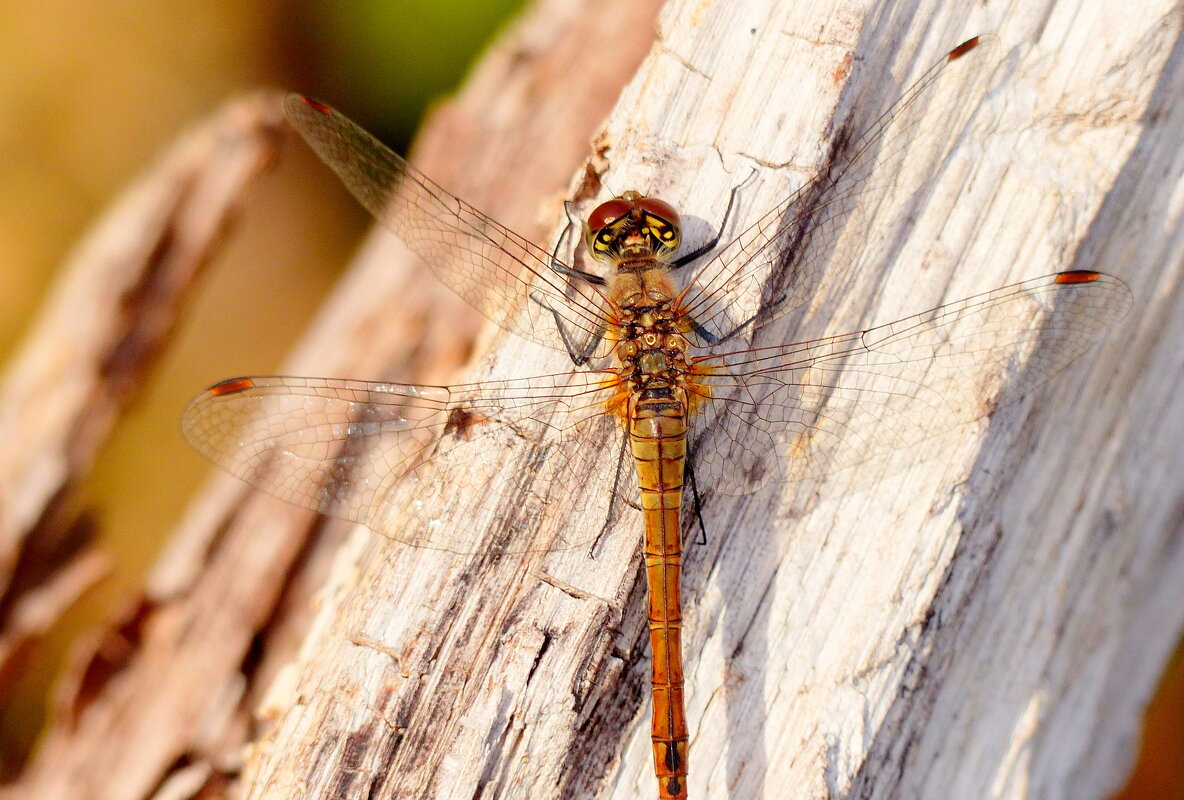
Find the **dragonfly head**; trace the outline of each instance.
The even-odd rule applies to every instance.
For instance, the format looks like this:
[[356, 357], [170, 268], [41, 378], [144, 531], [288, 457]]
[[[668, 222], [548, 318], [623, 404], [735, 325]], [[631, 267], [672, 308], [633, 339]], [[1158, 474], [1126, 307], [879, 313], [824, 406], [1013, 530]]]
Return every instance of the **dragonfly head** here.
[[585, 240], [590, 253], [599, 260], [611, 262], [627, 258], [638, 258], [662, 256], [678, 248], [681, 236], [680, 217], [670, 204], [656, 198], [646, 196], [636, 191], [628, 191], [601, 204], [590, 214], [585, 227]]

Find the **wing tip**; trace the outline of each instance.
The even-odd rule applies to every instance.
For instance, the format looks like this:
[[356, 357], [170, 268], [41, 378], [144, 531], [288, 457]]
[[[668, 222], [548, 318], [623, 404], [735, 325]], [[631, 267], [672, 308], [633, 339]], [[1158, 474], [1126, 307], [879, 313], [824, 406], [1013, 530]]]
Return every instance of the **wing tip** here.
[[980, 45], [985, 37], [981, 36], [975, 36], [962, 43], [950, 51], [947, 55], [947, 61], [953, 61], [965, 55]]
[[247, 377], [238, 377], [222, 381], [212, 386], [207, 389], [207, 394], [214, 397], [219, 397], [242, 392], [255, 387], [256, 385], [254, 379]]
[[1071, 270], [1057, 273], [1054, 279], [1054, 283], [1064, 285], [1097, 282], [1101, 277], [1101, 273], [1096, 271], [1080, 270]]
[[332, 116], [335, 112], [333, 108], [310, 97], [297, 93], [291, 93], [287, 95], [285, 103], [289, 111], [299, 111], [306, 107], [312, 110], [327, 116]]

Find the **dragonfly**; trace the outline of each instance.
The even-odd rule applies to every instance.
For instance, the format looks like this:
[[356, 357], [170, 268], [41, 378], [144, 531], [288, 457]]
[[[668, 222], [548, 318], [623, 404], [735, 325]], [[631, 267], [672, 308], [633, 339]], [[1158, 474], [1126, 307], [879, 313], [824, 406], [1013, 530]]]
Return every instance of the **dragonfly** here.
[[[417, 253], [442, 281], [496, 324], [530, 341], [567, 353], [575, 369], [548, 375], [445, 386], [281, 376], [237, 376], [197, 395], [184, 413], [183, 432], [198, 451], [257, 488], [324, 514], [358, 522], [406, 544], [470, 553], [545, 550], [586, 545], [599, 531], [565, 531], [540, 544], [528, 536], [482, 541], [478, 525], [444, 526], [431, 513], [450, 499], [433, 495], [439, 474], [461, 490], [509, 477], [530, 483], [538, 514], [558, 494], [586, 487], [608, 440], [621, 442], [621, 465], [633, 471], [633, 504], [641, 509], [652, 662], [652, 748], [660, 799], [687, 799], [689, 733], [684, 704], [680, 584], [684, 527], [684, 485], [739, 496], [774, 481], [820, 479], [873, 458], [905, 450], [956, 425], [981, 419], [1047, 381], [1097, 342], [1133, 301], [1122, 281], [1099, 271], [1075, 270], [1047, 274], [853, 332], [785, 343], [776, 340], [778, 319], [814, 308], [824, 284], [841, 286], [857, 267], [865, 244], [855, 221], [891, 187], [911, 151], [938, 163], [946, 151], [939, 138], [965, 124], [998, 58], [998, 40], [985, 35], [963, 42], [921, 75], [898, 100], [855, 117], [835, 140], [823, 170], [720, 248], [717, 237], [681, 257], [681, 218], [671, 203], [631, 190], [596, 205], [583, 226], [586, 265], [521, 237], [445, 190], [343, 115], [310, 98], [292, 94], [286, 104], [288, 119], [366, 208]], [[469, 491], [456, 519], [505, 514], [494, 492]], [[594, 503], [607, 510], [626, 489], [618, 486]], [[506, 451], [532, 454], [507, 467]], [[738, 193], [733, 189], [722, 231]]]

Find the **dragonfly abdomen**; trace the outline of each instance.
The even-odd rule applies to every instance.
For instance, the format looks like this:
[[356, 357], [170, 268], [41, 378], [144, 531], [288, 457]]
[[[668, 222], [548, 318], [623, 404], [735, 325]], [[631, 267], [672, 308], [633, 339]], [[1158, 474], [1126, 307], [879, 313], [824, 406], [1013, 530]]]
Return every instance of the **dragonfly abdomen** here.
[[653, 716], [651, 734], [655, 765], [662, 800], [678, 800], [686, 797], [688, 731], [685, 715], [681, 635], [681, 504], [686, 453], [687, 409], [684, 391], [674, 387], [656, 387], [638, 392], [629, 406], [628, 433], [638, 475], [645, 526], [644, 553], [649, 594], [648, 616], [651, 635]]

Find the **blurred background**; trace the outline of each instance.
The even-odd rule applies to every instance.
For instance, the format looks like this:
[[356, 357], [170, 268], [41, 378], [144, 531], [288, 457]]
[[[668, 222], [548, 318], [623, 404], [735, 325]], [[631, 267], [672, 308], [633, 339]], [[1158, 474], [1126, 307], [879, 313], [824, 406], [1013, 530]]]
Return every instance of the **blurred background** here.
[[[7, 361], [49, 290], [56, 271], [84, 230], [180, 133], [237, 93], [261, 86], [303, 91], [337, 107], [404, 153], [426, 108], [456, 87], [486, 44], [522, 5], [524, 0], [264, 0], [254, 2], [110, 0], [99, 4], [70, 0], [0, 0], [0, 154], [0, 359]], [[177, 427], [181, 409], [198, 390], [228, 375], [275, 372], [336, 278], [369, 223], [366, 214], [304, 147], [288, 147], [280, 164], [253, 191], [228, 248], [206, 276], [180, 333], [153, 374], [146, 393], [103, 453], [84, 501], [98, 518], [104, 545], [118, 561], [113, 576], [85, 597], [81, 608], [45, 648], [0, 721], [0, 774], [11, 774], [35, 740], [49, 690], [71, 640], [132, 594], [209, 466], [185, 445]], [[1179, 651], [1149, 714], [1142, 758], [1121, 800], [1184, 800], [1184, 656]]]
[[[233, 96], [262, 87], [300, 91], [332, 103], [399, 150], [405, 150], [428, 106], [458, 86], [470, 64], [522, 3], [518, 0], [259, 0], [249, 3], [190, 0], [162, 4], [141, 0], [0, 2], [0, 249], [0, 362], [7, 362], [49, 291], [56, 272], [87, 227], [182, 134]], [[254, 186], [224, 251], [204, 276], [179, 333], [152, 374], [145, 393], [103, 451], [83, 501], [97, 518], [105, 549], [115, 554], [116, 571], [90, 594], [41, 654], [0, 721], [0, 773], [11, 773], [36, 737], [50, 685], [74, 636], [103, 619], [122, 600], [133, 594], [200, 481], [212, 468], [180, 437], [179, 417], [188, 400], [211, 383], [235, 374], [275, 374], [370, 225], [367, 214], [295, 136], [276, 167]]]

